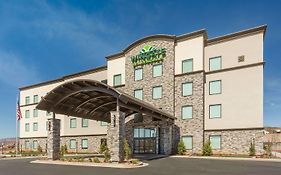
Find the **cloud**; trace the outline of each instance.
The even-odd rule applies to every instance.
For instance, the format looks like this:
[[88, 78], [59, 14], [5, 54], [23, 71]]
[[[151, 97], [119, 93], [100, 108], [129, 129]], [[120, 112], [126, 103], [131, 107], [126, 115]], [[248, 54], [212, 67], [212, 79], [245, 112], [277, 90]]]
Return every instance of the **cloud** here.
[[34, 67], [26, 65], [22, 60], [25, 60], [14, 54], [1, 51], [0, 52], [0, 82], [5, 84], [9, 86], [16, 87], [16, 88], [22, 86], [30, 84], [39, 81], [39, 76], [38, 78], [37, 72]]

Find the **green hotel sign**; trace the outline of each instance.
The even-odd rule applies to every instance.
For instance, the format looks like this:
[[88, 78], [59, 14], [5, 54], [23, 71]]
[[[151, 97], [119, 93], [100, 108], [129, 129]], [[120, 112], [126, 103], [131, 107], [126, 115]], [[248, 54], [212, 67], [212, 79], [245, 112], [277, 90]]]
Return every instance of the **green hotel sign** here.
[[166, 48], [162, 48], [158, 49], [153, 47], [149, 45], [145, 45], [138, 55], [132, 56], [130, 58], [134, 67], [142, 65], [149, 64], [155, 62], [163, 61], [163, 60], [166, 56]]

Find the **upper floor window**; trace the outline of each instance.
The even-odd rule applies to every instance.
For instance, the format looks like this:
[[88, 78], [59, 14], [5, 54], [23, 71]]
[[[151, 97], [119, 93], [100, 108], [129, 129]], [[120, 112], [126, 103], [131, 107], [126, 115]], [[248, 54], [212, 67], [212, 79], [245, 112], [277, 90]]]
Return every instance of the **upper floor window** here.
[[192, 59], [187, 59], [182, 61], [182, 73], [186, 73], [194, 71], [193, 70], [193, 59], [191, 58]]
[[26, 97], [25, 98], [25, 103], [26, 105], [30, 104], [30, 97], [28, 96]]
[[38, 109], [33, 109], [33, 117], [38, 117]]
[[189, 96], [193, 94], [193, 83], [191, 82], [185, 82], [187, 83], [182, 83], [182, 96]]
[[182, 109], [182, 119], [189, 119], [193, 118], [193, 107], [191, 106], [183, 106]]
[[163, 72], [163, 71], [162, 67], [163, 68], [162, 64], [155, 64], [157, 65], [153, 65], [153, 70], [152, 74], [153, 72], [153, 77], [155, 77], [162, 76]]
[[77, 122], [76, 118], [71, 118], [70, 121], [70, 128], [76, 128], [77, 126]]
[[183, 136], [182, 139], [184, 143], [185, 147], [187, 150], [191, 150], [193, 147], [193, 137], [191, 136]]
[[122, 78], [121, 74], [116, 74], [118, 75], [114, 75], [113, 80], [113, 86], [118, 86], [122, 84]]
[[29, 123], [25, 123], [25, 132], [29, 132], [30, 130], [30, 124]]
[[215, 94], [220, 94], [221, 92], [221, 80], [216, 80], [214, 81], [210, 81], [209, 84], [209, 93], [210, 95]]
[[30, 111], [29, 110], [25, 110], [25, 118], [30, 118]]
[[210, 71], [219, 70], [221, 69], [221, 56], [217, 57], [213, 57], [209, 59], [209, 69]]
[[221, 118], [221, 104], [217, 104], [215, 105], [210, 105], [209, 108], [209, 118], [212, 118], [210, 119], [215, 118]]
[[212, 135], [208, 138], [210, 139], [210, 144], [213, 150], [214, 149], [221, 149], [221, 136], [219, 135]]
[[81, 144], [82, 148], [83, 149], [88, 149], [88, 139], [82, 139], [81, 143], [82, 141], [82, 146]]
[[34, 123], [33, 124], [33, 131], [38, 131], [38, 123], [36, 122]]
[[82, 119], [82, 126], [83, 128], [88, 127], [88, 121], [90, 120], [86, 119]]
[[162, 98], [162, 86], [155, 86], [157, 87], [153, 87], [152, 94], [153, 99], [158, 99]]
[[107, 126], [108, 124], [108, 122], [101, 121], [100, 124], [102, 126]]
[[143, 100], [143, 89], [136, 89], [138, 90], [134, 90], [134, 97], [139, 99], [142, 100]]
[[134, 78], [135, 76], [134, 80], [136, 81], [144, 79], [143, 78], [143, 68], [138, 68], [134, 70]]
[[38, 103], [38, 95], [34, 95], [33, 98], [33, 103]]

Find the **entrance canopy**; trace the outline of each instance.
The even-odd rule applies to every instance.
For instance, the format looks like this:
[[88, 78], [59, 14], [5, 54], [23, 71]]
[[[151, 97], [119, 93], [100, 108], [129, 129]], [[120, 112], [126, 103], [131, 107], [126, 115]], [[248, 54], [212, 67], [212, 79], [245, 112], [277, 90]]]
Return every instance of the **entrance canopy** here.
[[150, 104], [143, 101], [137, 99], [125, 93], [105, 84], [98, 81], [85, 79], [81, 79], [67, 82], [55, 88], [42, 98], [36, 108], [40, 110], [44, 110], [49, 112], [53, 112], [57, 114], [61, 114], [95, 120], [110, 122], [110, 111], [114, 111], [118, 108], [128, 116], [135, 113], [141, 113], [145, 114], [161, 119], [173, 119], [174, 121], [175, 117], [160, 109], [156, 108]]

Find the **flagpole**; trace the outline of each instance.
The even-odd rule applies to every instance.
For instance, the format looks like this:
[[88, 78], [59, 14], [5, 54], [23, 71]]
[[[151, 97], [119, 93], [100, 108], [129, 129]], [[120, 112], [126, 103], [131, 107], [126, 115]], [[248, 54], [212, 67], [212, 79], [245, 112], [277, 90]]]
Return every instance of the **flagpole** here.
[[17, 112], [18, 108], [17, 110], [18, 102], [18, 96], [17, 94], [16, 101], [16, 155], [18, 155], [18, 116], [17, 114], [18, 110]]

